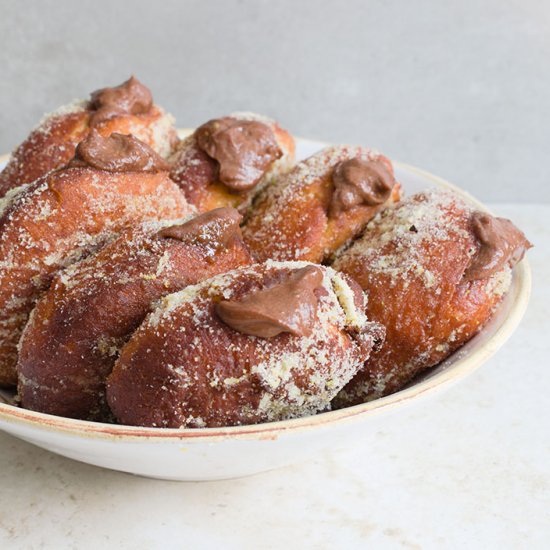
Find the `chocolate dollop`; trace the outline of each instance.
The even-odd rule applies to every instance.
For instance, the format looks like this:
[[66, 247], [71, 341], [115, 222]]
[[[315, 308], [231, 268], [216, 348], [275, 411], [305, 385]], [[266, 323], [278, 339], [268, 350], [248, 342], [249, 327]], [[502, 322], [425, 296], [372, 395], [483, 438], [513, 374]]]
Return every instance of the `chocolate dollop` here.
[[484, 212], [477, 211], [472, 214], [471, 225], [474, 235], [479, 243], [479, 247], [464, 275], [467, 280], [475, 280], [487, 278], [501, 270], [508, 264], [511, 268], [522, 259], [525, 253], [532, 245], [521, 231], [508, 219], [494, 217]]
[[386, 201], [389, 197], [395, 184], [395, 180], [392, 173], [381, 161], [373, 160], [365, 160], [358, 158], [353, 158], [338, 163], [334, 168], [332, 174], [332, 179], [334, 186], [329, 212], [332, 217], [336, 216], [358, 205], [376, 206]]
[[296, 336], [308, 336], [311, 332], [316, 319], [318, 299], [314, 291], [322, 285], [323, 273], [320, 267], [314, 266], [307, 266], [291, 272], [282, 282], [268, 288], [254, 292], [240, 299], [219, 302], [216, 307], [216, 312], [223, 322], [239, 332], [264, 338], [270, 338], [284, 332], [290, 333]]
[[70, 166], [89, 166], [101, 170], [112, 172], [156, 172], [169, 170], [169, 164], [146, 144], [137, 139], [133, 136], [114, 133], [107, 137], [103, 137], [93, 128], [87, 137], [77, 146], [74, 159], [70, 162]]
[[205, 246], [214, 250], [227, 246], [235, 237], [240, 237], [240, 223], [242, 220], [242, 216], [236, 209], [229, 207], [222, 207], [210, 211], [200, 215], [182, 224], [169, 226], [164, 228], [157, 234], [159, 237], [176, 239], [187, 244], [196, 244]]
[[116, 116], [128, 114], [135, 115], [144, 114], [150, 111], [153, 104], [153, 99], [150, 90], [140, 82], [133, 76], [119, 86], [100, 89], [92, 93], [89, 105], [89, 108], [94, 111], [90, 120], [90, 125], [93, 126], [105, 121]]
[[257, 184], [272, 163], [283, 155], [276, 141], [275, 135], [270, 126], [261, 122], [252, 120], [240, 120], [230, 117], [225, 117], [218, 119], [212, 120], [199, 127], [195, 132], [198, 147], [219, 164], [219, 180], [230, 188], [238, 191], [251, 189]]

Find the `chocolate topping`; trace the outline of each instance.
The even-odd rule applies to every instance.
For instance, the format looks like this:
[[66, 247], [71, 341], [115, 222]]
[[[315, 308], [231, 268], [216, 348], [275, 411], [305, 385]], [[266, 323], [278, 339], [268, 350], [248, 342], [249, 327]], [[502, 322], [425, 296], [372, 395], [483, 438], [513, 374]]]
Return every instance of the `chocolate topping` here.
[[199, 127], [196, 131], [197, 146], [219, 164], [219, 180], [228, 187], [235, 190], [247, 190], [253, 188], [260, 180], [273, 161], [281, 157], [282, 152], [277, 143], [274, 132], [269, 125], [258, 121], [250, 120], [240, 120], [230, 117], [225, 117], [218, 119], [212, 120]]
[[89, 108], [94, 111], [90, 120], [90, 125], [93, 126], [105, 121], [116, 116], [125, 115], [136, 115], [148, 113], [153, 104], [152, 94], [149, 89], [132, 76], [131, 78], [117, 87], [105, 88], [95, 91], [91, 94], [91, 98]]
[[467, 280], [485, 279], [503, 269], [508, 264], [511, 268], [522, 259], [526, 250], [533, 246], [521, 231], [508, 219], [494, 217], [484, 212], [477, 211], [472, 214], [471, 222], [473, 232], [480, 246], [470, 265], [464, 275]]
[[77, 145], [74, 158], [68, 166], [89, 166], [101, 170], [112, 172], [156, 172], [169, 170], [169, 164], [146, 144], [137, 139], [133, 136], [114, 133], [107, 137], [103, 137], [93, 128], [87, 137]]
[[358, 205], [376, 206], [386, 201], [390, 195], [395, 184], [395, 180], [391, 172], [381, 161], [375, 160], [369, 161], [357, 158], [353, 158], [336, 164], [332, 173], [334, 188], [329, 211], [329, 216], [334, 217]]
[[296, 336], [309, 336], [315, 323], [318, 299], [314, 291], [322, 285], [323, 273], [320, 267], [314, 266], [307, 266], [289, 273], [285, 280], [273, 286], [250, 294], [238, 300], [232, 301], [223, 301], [216, 305], [216, 312], [223, 322], [239, 332], [264, 338], [270, 338], [284, 332], [290, 333]]
[[228, 207], [224, 207], [215, 209], [200, 215], [180, 225], [174, 225], [164, 228], [157, 234], [159, 237], [176, 239], [186, 244], [191, 244], [204, 245], [215, 250], [228, 245], [233, 238], [241, 236], [239, 224], [242, 220], [242, 216], [235, 209]]

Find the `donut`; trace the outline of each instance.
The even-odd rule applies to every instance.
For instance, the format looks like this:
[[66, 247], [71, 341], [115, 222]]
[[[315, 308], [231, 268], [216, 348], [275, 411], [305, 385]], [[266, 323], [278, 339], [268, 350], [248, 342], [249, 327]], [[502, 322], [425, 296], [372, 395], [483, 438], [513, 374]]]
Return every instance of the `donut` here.
[[360, 233], [368, 221], [378, 212], [399, 198], [401, 189], [394, 179], [392, 164], [386, 157], [362, 147], [337, 146], [327, 148], [299, 163], [289, 172], [264, 189], [255, 200], [254, 206], [247, 215], [243, 229], [243, 237], [257, 261], [261, 262], [270, 258], [278, 261], [297, 260], [316, 262], [324, 262]]
[[381, 349], [370, 357], [365, 366], [338, 395], [335, 401], [336, 406], [349, 406], [387, 395], [401, 389], [419, 373], [439, 363], [476, 334], [492, 315], [510, 286], [513, 267], [531, 245], [524, 235], [511, 222], [474, 209], [468, 205], [456, 194], [449, 191], [433, 190], [417, 194], [380, 213], [367, 227], [362, 237], [340, 254], [332, 264], [334, 268], [354, 278], [368, 295], [367, 316], [386, 326], [386, 339]]
[[220, 118], [211, 120], [202, 125], [179, 144], [176, 151], [169, 159], [172, 166], [171, 177], [183, 190], [189, 203], [194, 205], [200, 213], [219, 207], [230, 206], [244, 210], [249, 206], [257, 192], [279, 174], [288, 170], [294, 159], [295, 144], [292, 136], [271, 119], [251, 113], [236, 113]]
[[196, 428], [253, 424], [304, 416], [328, 409], [334, 396], [357, 371], [383, 338], [383, 326], [368, 321], [364, 314], [365, 296], [355, 282], [329, 268], [305, 262], [275, 262], [269, 261], [222, 274], [165, 297], [146, 319], [123, 348], [107, 383], [107, 400], [117, 420], [122, 424], [155, 427]]
[[77, 148], [74, 159], [65, 167], [50, 173], [32, 183], [10, 191], [0, 205], [0, 385], [14, 385], [17, 381], [15, 366], [17, 357], [17, 342], [30, 312], [40, 293], [47, 289], [55, 273], [89, 253], [127, 226], [140, 221], [164, 219], [177, 219], [194, 212], [179, 189], [169, 178], [166, 162], [147, 145], [132, 137], [114, 133], [106, 139], [94, 130]]
[[250, 256], [241, 239], [239, 225], [241, 217], [233, 208], [220, 208], [183, 222], [150, 222], [127, 229], [98, 252], [58, 273], [47, 291], [34, 308], [20, 341], [17, 369], [19, 379], [18, 393], [22, 406], [28, 409], [66, 417], [103, 421], [112, 419], [105, 401], [105, 382], [113, 367], [120, 348], [149, 312], [152, 303], [167, 294], [175, 292], [212, 276], [250, 263]]
[[52, 114], [46, 116], [21, 145], [16, 148], [4, 170], [0, 174], [0, 197], [4, 196], [10, 189], [32, 182], [54, 169], [61, 167], [72, 159], [77, 144], [87, 136], [91, 128], [95, 128], [100, 134], [106, 137], [112, 133], [132, 134], [149, 145], [164, 158], [170, 154], [177, 140], [176, 132], [173, 126], [173, 119], [154, 103], [150, 90], [133, 77], [116, 87], [100, 89], [92, 93], [89, 101], [78, 101], [60, 108]]

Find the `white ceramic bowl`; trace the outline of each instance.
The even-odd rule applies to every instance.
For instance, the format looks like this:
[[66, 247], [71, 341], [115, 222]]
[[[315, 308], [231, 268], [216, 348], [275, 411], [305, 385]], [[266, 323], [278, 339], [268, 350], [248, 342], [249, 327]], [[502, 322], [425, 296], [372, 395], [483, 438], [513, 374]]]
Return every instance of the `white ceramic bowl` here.
[[[462, 378], [488, 360], [509, 337], [517, 326], [527, 306], [531, 285], [529, 264], [524, 260], [515, 268], [511, 290], [490, 323], [474, 338], [446, 361], [428, 372], [408, 387], [392, 395], [364, 404], [300, 419], [250, 426], [206, 429], [153, 429], [112, 425], [75, 420], [24, 410], [1, 402], [2, 394], [7, 401], [12, 396], [0, 391], [0, 429], [41, 447], [70, 458], [99, 466], [150, 477], [179, 480], [213, 480], [245, 476], [279, 467], [311, 457], [327, 449], [351, 445], [357, 437], [365, 438], [379, 430], [382, 424], [401, 420], [396, 414], [425, 395], [441, 389]], [[396, 175], [407, 195], [429, 187], [450, 188], [481, 209], [487, 209], [461, 189], [435, 176], [411, 166], [395, 162]], [[319, 142], [297, 140], [297, 158], [304, 158], [326, 145]], [[0, 159], [1, 168], [7, 157]]]

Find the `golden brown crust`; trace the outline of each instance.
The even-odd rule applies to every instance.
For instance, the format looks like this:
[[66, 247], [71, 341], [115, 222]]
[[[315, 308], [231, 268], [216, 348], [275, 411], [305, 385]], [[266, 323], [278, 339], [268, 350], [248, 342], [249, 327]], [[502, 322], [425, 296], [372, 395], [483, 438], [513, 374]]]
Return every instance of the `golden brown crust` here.
[[[50, 288], [37, 304], [21, 338], [17, 369], [19, 377], [19, 395], [24, 408], [61, 416], [93, 420], [109, 420], [111, 415], [105, 400], [105, 379], [111, 372], [120, 348], [144, 319], [153, 301], [217, 274], [250, 263], [250, 257], [237, 228], [227, 240], [223, 234], [212, 235], [208, 242], [176, 239], [163, 236], [163, 230], [169, 229], [174, 224], [151, 222], [142, 226], [130, 228], [95, 254], [73, 265], [56, 276]], [[196, 218], [198, 224], [203, 216]], [[197, 233], [198, 225], [192, 228]]]
[[137, 330], [123, 349], [108, 382], [107, 395], [109, 404], [118, 421], [125, 424], [164, 427], [211, 427], [257, 423], [313, 414], [328, 407], [333, 396], [354, 374], [382, 334], [381, 327], [367, 321], [363, 313], [365, 298], [359, 289], [359, 297], [342, 276], [323, 266], [323, 284], [316, 291], [319, 300], [316, 321], [310, 336], [297, 336], [286, 332], [267, 338], [246, 335], [229, 327], [215, 314], [216, 304], [223, 299], [239, 299], [251, 293], [277, 284], [291, 272], [313, 264], [301, 262], [268, 262], [227, 273], [166, 297]]
[[18, 146], [12, 154], [7, 165], [0, 174], [0, 197], [4, 196], [9, 190], [34, 181], [45, 174], [56, 168], [65, 164], [73, 157], [76, 146], [88, 133], [88, 113], [80, 108], [74, 112], [53, 116], [31, 132], [25, 141]]
[[3, 199], [3, 210], [0, 223], [0, 385], [16, 384], [15, 366], [17, 355], [16, 345], [29, 313], [41, 292], [46, 289], [55, 273], [79, 259], [121, 230], [133, 223], [148, 220], [180, 218], [192, 211], [183, 195], [165, 173], [125, 173], [119, 174], [75, 167], [55, 171]]
[[507, 269], [488, 279], [469, 281], [463, 276], [479, 246], [472, 232], [471, 220], [472, 210], [454, 193], [441, 191], [430, 191], [415, 195], [382, 213], [369, 224], [363, 236], [337, 258], [332, 266], [354, 278], [369, 295], [367, 315], [386, 327], [386, 340], [380, 351], [372, 355], [365, 367], [346, 387], [335, 400], [339, 407], [363, 402], [397, 391], [423, 370], [440, 362], [473, 336], [487, 321], [507, 290], [511, 271]]
[[321, 262], [329, 258], [340, 248], [361, 232], [365, 225], [378, 212], [400, 198], [400, 186], [395, 184], [389, 198], [380, 205], [358, 205], [336, 215], [330, 214], [333, 191], [332, 173], [335, 167], [343, 161], [356, 158], [384, 163], [393, 174], [390, 160], [363, 147], [338, 146], [326, 149], [299, 163], [288, 173], [263, 190], [256, 199], [243, 227], [243, 237], [257, 261], [264, 261], [269, 258], [281, 261], [298, 260]]
[[294, 160], [295, 146], [293, 137], [273, 120], [250, 113], [237, 113], [229, 116], [238, 120], [257, 120], [270, 126], [274, 133], [276, 141], [283, 153], [281, 158], [274, 161], [262, 180], [258, 184], [248, 191], [242, 191], [232, 190], [218, 179], [218, 163], [198, 147], [196, 133], [192, 134], [180, 143], [176, 151], [170, 159], [173, 167], [170, 176], [181, 187], [189, 203], [194, 205], [200, 213], [220, 207], [229, 206], [245, 211], [254, 197], [264, 185], [268, 184], [270, 179], [279, 173], [287, 171]]
[[[74, 156], [75, 148], [90, 132], [90, 119], [94, 112], [88, 108], [87, 102], [80, 103], [63, 108], [49, 116], [36, 128], [31, 133], [24, 142], [15, 149], [6, 167], [0, 174], [0, 197], [4, 196], [9, 190], [34, 181], [49, 172], [66, 164]], [[168, 156], [178, 139], [170, 118], [158, 107], [154, 105], [148, 113], [138, 115], [122, 114], [99, 123], [95, 127], [102, 136], [108, 136], [115, 132], [132, 135], [146, 143], [163, 156]]]

